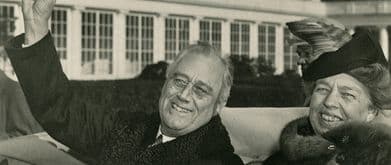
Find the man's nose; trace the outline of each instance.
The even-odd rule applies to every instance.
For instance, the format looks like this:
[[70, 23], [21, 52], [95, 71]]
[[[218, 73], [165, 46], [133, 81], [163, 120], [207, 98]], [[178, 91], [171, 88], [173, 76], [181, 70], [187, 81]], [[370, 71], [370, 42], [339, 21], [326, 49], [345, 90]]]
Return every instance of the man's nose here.
[[178, 97], [181, 101], [188, 102], [190, 101], [192, 86], [191, 84], [188, 84], [183, 90], [178, 93]]
[[324, 103], [325, 107], [330, 108], [334, 108], [334, 109], [338, 107], [338, 101], [339, 97], [338, 96], [338, 91], [337, 93], [336, 89], [332, 89], [328, 95], [326, 97], [323, 102], [323, 105]]

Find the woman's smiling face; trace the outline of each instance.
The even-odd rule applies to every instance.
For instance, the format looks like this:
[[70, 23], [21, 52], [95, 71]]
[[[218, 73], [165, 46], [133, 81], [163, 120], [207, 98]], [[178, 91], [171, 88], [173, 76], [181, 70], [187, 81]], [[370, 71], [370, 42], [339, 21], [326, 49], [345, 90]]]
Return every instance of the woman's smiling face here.
[[373, 119], [374, 113], [371, 109], [370, 95], [366, 87], [360, 82], [348, 74], [341, 73], [333, 76], [317, 80], [315, 87], [312, 93], [310, 105], [310, 113], [309, 115], [311, 124], [317, 134], [322, 134], [337, 126], [349, 121], [369, 121]]

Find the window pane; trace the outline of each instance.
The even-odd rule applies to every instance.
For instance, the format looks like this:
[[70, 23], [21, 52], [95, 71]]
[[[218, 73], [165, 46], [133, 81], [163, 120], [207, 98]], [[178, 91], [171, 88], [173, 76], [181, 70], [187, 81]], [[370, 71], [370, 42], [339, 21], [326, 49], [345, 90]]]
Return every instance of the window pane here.
[[66, 49], [67, 49], [66, 44], [67, 30], [66, 25], [67, 27], [67, 22], [66, 18], [67, 12], [65, 9], [54, 9], [52, 13], [51, 22], [51, 31], [53, 39], [54, 42], [59, 56], [60, 56], [61, 59], [66, 59], [67, 57], [67, 53]]
[[210, 41], [210, 22], [207, 20], [203, 20], [205, 21], [200, 21], [200, 41], [210, 42], [208, 41]]
[[214, 46], [220, 50], [221, 48], [221, 22], [213, 21], [212, 24], [212, 32], [211, 37], [212, 45]]
[[187, 18], [169, 17], [167, 19], [166, 17], [165, 28], [165, 59], [169, 62], [174, 60], [176, 56], [181, 50], [189, 45], [189, 38], [190, 34], [189, 29], [189, 21]]
[[112, 74], [113, 70], [112, 71], [112, 66], [113, 46], [112, 48], [113, 36], [112, 32], [113, 30], [113, 15], [110, 13], [100, 13], [99, 16], [99, 57], [96, 62], [97, 64], [96, 69], [96, 73], [99, 74]]
[[139, 72], [140, 68], [140, 64], [138, 52], [139, 50], [139, 17], [136, 15], [128, 15], [126, 18], [126, 60], [127, 58], [126, 72], [136, 74]]
[[238, 23], [231, 23], [231, 45], [230, 43], [231, 47], [231, 55], [238, 56], [240, 55], [240, 33], [239, 28], [240, 30], [240, 24]]
[[175, 18], [166, 18], [165, 25], [165, 58], [167, 61], [171, 61], [175, 58], [177, 46], [177, 36], [176, 38], [177, 23]]
[[95, 16], [96, 18], [96, 13], [92, 12], [84, 11], [86, 12], [82, 12], [82, 64], [82, 73], [85, 74], [94, 74], [95, 70], [94, 64], [95, 60], [96, 50], [95, 48], [96, 44], [96, 38], [97, 34], [95, 34], [96, 32], [96, 21]]

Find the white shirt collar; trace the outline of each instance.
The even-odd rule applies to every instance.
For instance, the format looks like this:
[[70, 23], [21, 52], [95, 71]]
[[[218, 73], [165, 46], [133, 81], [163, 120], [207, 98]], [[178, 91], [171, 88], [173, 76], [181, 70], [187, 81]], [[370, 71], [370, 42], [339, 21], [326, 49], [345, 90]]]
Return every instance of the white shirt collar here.
[[162, 136], [162, 143], [165, 143], [173, 140], [177, 138], [175, 137], [170, 137], [163, 134], [162, 134], [161, 130], [161, 126], [159, 124], [159, 128], [156, 136], [157, 139], [161, 134]]

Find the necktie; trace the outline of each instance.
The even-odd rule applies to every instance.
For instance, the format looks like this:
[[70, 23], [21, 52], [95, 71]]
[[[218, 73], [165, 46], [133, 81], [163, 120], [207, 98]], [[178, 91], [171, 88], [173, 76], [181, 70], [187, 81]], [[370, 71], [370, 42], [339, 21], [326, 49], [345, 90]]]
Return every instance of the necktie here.
[[160, 135], [156, 138], [155, 142], [148, 146], [151, 147], [152, 147], [162, 143], [163, 142], [163, 138], [162, 135]]

